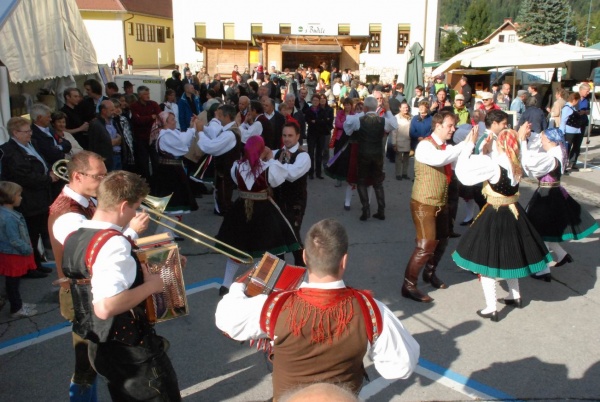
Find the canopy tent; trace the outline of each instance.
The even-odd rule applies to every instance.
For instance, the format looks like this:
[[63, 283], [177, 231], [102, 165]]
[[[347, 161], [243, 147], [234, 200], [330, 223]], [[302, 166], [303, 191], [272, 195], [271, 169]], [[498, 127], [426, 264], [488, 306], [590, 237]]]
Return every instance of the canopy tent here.
[[548, 46], [540, 46], [519, 42], [514, 43], [498, 43], [470, 48], [456, 55], [432, 71], [434, 76], [459, 67], [473, 68], [512, 67], [564, 67], [568, 61], [600, 59], [600, 51], [588, 48], [584, 48], [561, 43]]
[[54, 79], [52, 89], [57, 93], [66, 87], [75, 85], [74, 76], [99, 74], [94, 47], [88, 35], [75, 0], [5, 0], [0, 2], [0, 62], [4, 67], [0, 71], [0, 144], [9, 138], [3, 130], [6, 122], [10, 117], [9, 80], [15, 84]]

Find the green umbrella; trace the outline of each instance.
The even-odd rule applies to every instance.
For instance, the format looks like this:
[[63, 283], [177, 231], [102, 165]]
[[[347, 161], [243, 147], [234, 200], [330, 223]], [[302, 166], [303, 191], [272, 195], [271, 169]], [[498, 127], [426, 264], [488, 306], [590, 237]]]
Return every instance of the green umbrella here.
[[423, 48], [418, 41], [410, 47], [410, 57], [407, 63], [405, 82], [405, 88], [404, 93], [407, 99], [411, 99], [414, 95], [414, 90], [417, 85], [423, 85], [423, 55], [422, 57]]

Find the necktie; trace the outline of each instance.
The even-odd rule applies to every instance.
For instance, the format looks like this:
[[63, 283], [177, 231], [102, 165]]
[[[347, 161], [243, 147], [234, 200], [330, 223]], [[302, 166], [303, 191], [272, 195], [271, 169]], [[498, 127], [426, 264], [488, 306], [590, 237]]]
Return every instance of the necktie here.
[[[451, 163], [450, 163], [444, 166], [444, 168], [445, 174], [447, 179], [447, 183], [450, 184], [452, 176], [452, 170]], [[446, 145], [445, 143], [441, 145], [441, 149], [444, 150], [446, 149]]]

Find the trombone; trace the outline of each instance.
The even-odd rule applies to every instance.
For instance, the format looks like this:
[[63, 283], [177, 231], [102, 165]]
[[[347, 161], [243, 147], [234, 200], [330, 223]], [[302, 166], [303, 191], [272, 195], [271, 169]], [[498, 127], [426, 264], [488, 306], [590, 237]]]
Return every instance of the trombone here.
[[[223, 255], [246, 264], [253, 264], [253, 257], [247, 253], [191, 227], [176, 220], [163, 213], [172, 195], [161, 197], [156, 197], [147, 195], [142, 202], [144, 211], [154, 214], [156, 218], [150, 217], [149, 219], [159, 225], [166, 227], [176, 233]], [[55, 162], [52, 166], [53, 173], [64, 181], [69, 182], [69, 178], [67, 172], [67, 159], [62, 159]], [[211, 241], [227, 249], [226, 250], [220, 249], [205, 241], [201, 240], [201, 238]], [[180, 227], [180, 229], [168, 225], [160, 221], [164, 219], [171, 222]], [[191, 234], [184, 231], [185, 230], [191, 232]]]

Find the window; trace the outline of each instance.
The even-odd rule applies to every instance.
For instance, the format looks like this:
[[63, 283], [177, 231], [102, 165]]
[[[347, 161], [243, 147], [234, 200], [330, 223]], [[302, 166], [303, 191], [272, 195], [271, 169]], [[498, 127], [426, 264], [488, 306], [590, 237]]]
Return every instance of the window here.
[[129, 22], [128, 21], [128, 26], [127, 31], [128, 29], [128, 35], [133, 36], [134, 34], [134, 28], [133, 23]]
[[279, 26], [279, 33], [282, 34], [291, 34], [291, 24], [287, 23], [281, 23]]
[[338, 24], [338, 35], [350, 35], [350, 24]]
[[171, 29], [170, 27], [166, 27], [166, 38], [169, 39], [171, 38]]
[[370, 37], [369, 46], [369, 53], [380, 53], [381, 35], [381, 24], [369, 24], [369, 33]]
[[408, 45], [410, 41], [410, 25], [404, 24], [399, 24], [398, 27], [398, 40], [397, 53], [400, 54], [404, 54]]
[[145, 41], [145, 28], [144, 24], [142, 24], [136, 23], [136, 40], [139, 41]]
[[[251, 35], [258, 34], [262, 34], [263, 30], [262, 24], [258, 23], [252, 23], [251, 26]], [[233, 24], [231, 24], [232, 26], [232, 32], [233, 30]], [[234, 37], [230, 38], [233, 39], [233, 38]]]
[[516, 35], [513, 34], [508, 36], [508, 42], [510, 43], [514, 43], [516, 40]]
[[[226, 39], [233, 39], [235, 38], [235, 34], [234, 23], [224, 23], [223, 26], [223, 38]], [[262, 27], [261, 25], [261, 29], [262, 31]]]
[[195, 37], [198, 38], [206, 38], [206, 24], [204, 23], [196, 23], [195, 26]]
[[155, 30], [155, 26], [153, 25], [147, 25], [147, 41], [150, 42], [154, 42], [156, 41]]
[[165, 41], [165, 27], [159, 26], [156, 29], [157, 42], [164, 43]]
[[504, 42], [505, 36], [503, 35], [499, 35], [498, 37], [498, 41], [500, 42]]

